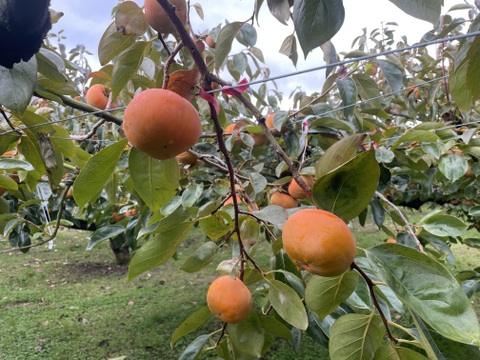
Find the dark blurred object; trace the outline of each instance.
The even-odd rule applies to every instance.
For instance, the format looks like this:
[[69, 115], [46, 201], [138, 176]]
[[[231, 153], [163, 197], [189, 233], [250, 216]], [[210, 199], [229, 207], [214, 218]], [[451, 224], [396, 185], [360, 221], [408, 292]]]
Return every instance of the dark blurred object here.
[[0, 0], [0, 65], [8, 68], [12, 68], [14, 64], [22, 60], [27, 61], [38, 51], [44, 39], [51, 27], [51, 22], [49, 10], [50, 0]]

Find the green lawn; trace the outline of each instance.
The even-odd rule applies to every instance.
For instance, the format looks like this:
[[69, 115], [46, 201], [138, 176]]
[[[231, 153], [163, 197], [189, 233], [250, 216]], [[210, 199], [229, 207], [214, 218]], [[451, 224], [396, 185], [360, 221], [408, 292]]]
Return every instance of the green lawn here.
[[[173, 332], [187, 316], [205, 304], [205, 296], [208, 285], [215, 277], [216, 262], [206, 269], [196, 274], [188, 274], [180, 270], [182, 264], [198, 243], [194, 234], [179, 250], [177, 259], [138, 277], [130, 282], [126, 282], [126, 269], [113, 264], [114, 258], [105, 242], [91, 251], [85, 251], [87, 234], [72, 230], [63, 230], [57, 240], [53, 251], [43, 247], [35, 248], [26, 254], [12, 253], [0, 255], [0, 360], [47, 359], [105, 359], [126, 356], [126, 360], [159, 359], [177, 359], [189, 342], [199, 335], [217, 329], [220, 325], [219, 321], [213, 320], [193, 334], [178, 341], [174, 348], [170, 348], [170, 339]], [[287, 360], [294, 359], [328, 359], [327, 350], [306, 336], [302, 340], [301, 352], [297, 354], [286, 341], [278, 340], [273, 346], [274, 350], [263, 359]], [[364, 228], [355, 225], [354, 230], [360, 245], [366, 247], [381, 243], [386, 237], [369, 225]], [[454, 248], [459, 260], [456, 271], [480, 263], [480, 251], [459, 246]], [[225, 248], [216, 258], [229, 257], [229, 249]], [[6, 240], [0, 240], [0, 248], [9, 249]], [[269, 261], [267, 256], [260, 261]]]

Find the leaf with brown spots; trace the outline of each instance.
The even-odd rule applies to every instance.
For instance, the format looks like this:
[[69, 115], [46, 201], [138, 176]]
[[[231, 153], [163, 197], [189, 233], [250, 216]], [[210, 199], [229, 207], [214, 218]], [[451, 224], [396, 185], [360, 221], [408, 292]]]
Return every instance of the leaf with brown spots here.
[[200, 75], [199, 70], [195, 68], [190, 70], [178, 70], [171, 73], [167, 88], [167, 89], [172, 91], [187, 99], [189, 101], [193, 101], [195, 97], [194, 88], [199, 85]]

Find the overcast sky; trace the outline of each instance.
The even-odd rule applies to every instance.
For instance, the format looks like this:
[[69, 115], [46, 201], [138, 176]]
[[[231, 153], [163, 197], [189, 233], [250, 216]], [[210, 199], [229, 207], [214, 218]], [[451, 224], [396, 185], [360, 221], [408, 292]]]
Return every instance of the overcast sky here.
[[[332, 40], [337, 52], [350, 50], [353, 39], [357, 36], [362, 34], [362, 28], [367, 28], [367, 33], [376, 28], [381, 28], [382, 23], [394, 22], [398, 23], [395, 39], [399, 40], [402, 35], [406, 35], [410, 44], [418, 42], [424, 34], [432, 29], [432, 24], [419, 20], [405, 14], [387, 0], [370, 0], [366, 1], [350, 0], [344, 0], [346, 15], [344, 25], [340, 31]], [[97, 59], [97, 49], [100, 38], [111, 21], [111, 9], [117, 4], [118, 0], [84, 0], [80, 1], [64, 0], [51, 0], [51, 7], [57, 11], [64, 11], [64, 17], [53, 27], [52, 31], [64, 30], [63, 35], [67, 37], [65, 41], [68, 50], [78, 44], [84, 44], [88, 50], [94, 54], [89, 61], [94, 71], [99, 67]], [[299, 60], [296, 69], [287, 57], [278, 53], [284, 38], [292, 33], [293, 28], [291, 22], [286, 26], [281, 24], [269, 14], [267, 6], [265, 1], [259, 21], [257, 46], [263, 51], [267, 66], [271, 71], [271, 76], [294, 72], [296, 70], [307, 69], [322, 65], [323, 61], [323, 55], [321, 51], [317, 50], [309, 54], [306, 61], [299, 48]], [[254, 0], [196, 0], [204, 9], [205, 17], [203, 22], [192, 9], [191, 14], [192, 27], [196, 33], [203, 33], [221, 23], [225, 24], [225, 20], [232, 21], [247, 20], [252, 12]], [[279, 82], [286, 96], [300, 84], [305, 91], [305, 85], [315, 86], [316, 90], [320, 90], [323, 82], [323, 71], [289, 78]], [[464, 2], [460, 0], [445, 0], [442, 14], [446, 13], [453, 5]], [[457, 17], [466, 16], [464, 12], [454, 11], [451, 16]], [[143, 5], [143, 0], [135, 0], [136, 4]], [[318, 78], [318, 87], [313, 85]]]

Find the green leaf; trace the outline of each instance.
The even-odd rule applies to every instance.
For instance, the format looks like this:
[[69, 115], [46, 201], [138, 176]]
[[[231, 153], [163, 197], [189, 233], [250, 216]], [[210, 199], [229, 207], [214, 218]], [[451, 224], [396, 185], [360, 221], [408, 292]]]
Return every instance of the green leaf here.
[[345, 12], [342, 0], [295, 0], [293, 10], [293, 22], [300, 45], [306, 58], [309, 52], [327, 42], [336, 34], [343, 24], [345, 16]]
[[396, 346], [389, 344], [379, 348], [376, 352], [373, 360], [386, 360], [384, 359], [393, 360], [428, 360], [428, 358], [417, 352], [411, 349]]
[[400, 91], [403, 85], [403, 81], [404, 71], [391, 61], [385, 60], [380, 60], [376, 59], [387, 81], [391, 88], [393, 92]]
[[381, 107], [382, 99], [380, 98], [380, 94], [378, 86], [373, 78], [363, 73], [359, 73], [351, 75], [354, 81], [355, 81], [358, 93], [362, 99], [373, 99], [368, 101], [373, 108], [377, 108]]
[[64, 74], [65, 68], [65, 64], [63, 60], [59, 55], [52, 51], [45, 48], [41, 48], [35, 55], [37, 60], [38, 72], [40, 73], [49, 79], [56, 82], [67, 82], [68, 80]]
[[375, 352], [380, 347], [385, 332], [385, 328], [380, 317], [376, 315], [346, 314], [337, 319], [334, 323], [331, 329], [329, 345], [330, 360], [364, 360], [373, 359]]
[[468, 58], [463, 61], [457, 65], [455, 65], [453, 70], [450, 74], [449, 78], [451, 93], [453, 98], [455, 102], [462, 110], [467, 111], [470, 109], [474, 101], [473, 95], [468, 86], [467, 83], [469, 64], [469, 60]]
[[0, 170], [5, 170], [9, 171], [16, 170], [32, 171], [35, 169], [34, 168], [31, 164], [24, 160], [12, 158], [1, 158], [0, 161]]
[[335, 143], [328, 148], [316, 164], [315, 169], [316, 177], [318, 178], [337, 168], [346, 163], [354, 158], [359, 148], [365, 139], [367, 134], [353, 134]]
[[135, 41], [136, 35], [124, 35], [122, 31], [117, 29], [114, 21], [108, 27], [102, 36], [99, 44], [98, 51], [99, 60], [102, 67], [112, 60], [115, 56], [119, 54], [124, 50], [131, 46]]
[[408, 132], [403, 135], [392, 144], [391, 150], [394, 150], [398, 147], [405, 142], [411, 143], [412, 142], [435, 142], [441, 139], [434, 132], [426, 130], [415, 130], [415, 129]]
[[184, 271], [188, 273], [193, 273], [198, 271], [202, 269], [206, 266], [212, 261], [217, 250], [217, 245], [212, 240], [201, 245], [184, 263], [181, 268]]
[[267, 0], [268, 7], [271, 14], [280, 22], [285, 25], [287, 25], [287, 23], [290, 18], [290, 6], [288, 1], [286, 0]]
[[469, 300], [456, 279], [443, 265], [427, 255], [405, 246], [394, 244], [383, 244], [365, 251], [372, 269], [381, 280], [386, 283], [402, 301], [414, 311], [433, 328], [442, 335], [456, 341], [479, 346], [480, 342], [480, 330], [478, 321]]
[[231, 50], [233, 41], [243, 24], [242, 22], [234, 22], [229, 24], [228, 24], [220, 30], [217, 39], [217, 43], [215, 49], [215, 67], [220, 68], [223, 64]]
[[352, 106], [356, 103], [357, 95], [357, 90], [355, 82], [351, 77], [345, 77], [341, 79], [337, 79], [337, 86], [340, 96], [342, 100], [342, 106], [344, 115], [347, 119], [353, 114], [354, 110], [354, 106]]
[[182, 323], [174, 332], [171, 339], [171, 347], [181, 338], [185, 336], [195, 330], [207, 321], [212, 315], [208, 307], [204, 306], [192, 314], [185, 320]]
[[126, 1], [119, 4], [116, 10], [115, 15], [115, 22], [116, 28], [120, 30], [127, 35], [132, 34], [138, 36], [143, 35], [147, 30], [149, 26], [145, 15], [140, 7], [133, 1]]
[[305, 300], [308, 307], [322, 318], [326, 317], [336, 309], [340, 303], [344, 302], [354, 291], [359, 278], [359, 273], [352, 271], [348, 271], [343, 274], [335, 277], [323, 277], [314, 275], [308, 282], [305, 291]]
[[391, 2], [407, 14], [419, 19], [430, 22], [431, 24], [435, 26], [439, 20], [441, 12], [441, 9], [444, 4], [444, 0], [417, 0], [413, 1], [409, 0], [388, 0]]
[[480, 74], [479, 67], [480, 69], [480, 41], [478, 37], [474, 37], [473, 42], [471, 43], [466, 56], [466, 59], [468, 59], [468, 63], [466, 83], [469, 91], [471, 94], [473, 101], [480, 99], [480, 87], [478, 81], [474, 80], [479, 78]]
[[275, 205], [270, 205], [258, 211], [253, 212], [254, 215], [260, 219], [268, 222], [280, 229], [282, 229], [285, 222], [288, 216], [287, 211], [283, 207]]
[[255, 312], [251, 312], [247, 319], [239, 323], [231, 324], [227, 327], [227, 331], [234, 346], [246, 353], [252, 356], [259, 357], [261, 356], [265, 340], [265, 334], [258, 317]]
[[251, 172], [250, 175], [251, 184], [255, 193], [256, 194], [260, 194], [266, 188], [267, 184], [267, 180], [264, 176], [259, 173], [255, 172]]
[[33, 56], [30, 60], [16, 64], [10, 69], [0, 66], [0, 103], [7, 108], [14, 114], [18, 116], [23, 114], [31, 100], [34, 90], [37, 78], [37, 62], [36, 57]]
[[237, 41], [238, 41], [243, 45], [247, 47], [254, 47], [257, 41], [257, 33], [255, 27], [254, 27], [249, 23], [243, 23], [243, 24], [240, 29], [236, 36]]
[[469, 345], [456, 342], [442, 336], [434, 331], [429, 331], [430, 335], [437, 346], [439, 350], [446, 359], [454, 359], [458, 360], [465, 359], [465, 360], [480, 359], [480, 347], [476, 346]]
[[[353, 125], [349, 122], [334, 118], [328, 117], [322, 117], [314, 120], [310, 122], [310, 133], [315, 133], [315, 127], [319, 126], [320, 127], [328, 128], [338, 130], [343, 130], [349, 133], [353, 133], [355, 130]], [[314, 110], [314, 107], [311, 108]]]
[[103, 226], [98, 229], [92, 234], [88, 238], [89, 242], [87, 246], [86, 250], [91, 250], [94, 246], [103, 241], [109, 239], [113, 238], [125, 232], [125, 227], [120, 225], [113, 224], [109, 225]]
[[454, 216], [442, 214], [434, 214], [434, 215], [426, 217], [420, 221], [420, 225], [427, 231], [434, 235], [442, 237], [450, 236], [455, 237], [461, 236], [466, 230], [468, 226], [459, 218]]
[[344, 220], [349, 221], [360, 214], [370, 202], [376, 190], [378, 181], [380, 176], [380, 171], [373, 147], [371, 150], [361, 153], [348, 162], [320, 177], [316, 180], [312, 189], [312, 194], [313, 200], [317, 207], [332, 212]]
[[296, 66], [298, 59], [297, 44], [296, 39], [294, 35], [288, 35], [284, 40], [280, 48], [279, 53], [286, 55], [290, 60], [292, 60], [293, 65]]
[[192, 341], [181, 355], [179, 359], [180, 360], [193, 360], [197, 359], [199, 355], [210, 336], [209, 334], [204, 334], [206, 335], [201, 335], [197, 337], [194, 341]]
[[120, 92], [130, 80], [133, 74], [137, 72], [142, 63], [144, 51], [150, 43], [145, 41], [137, 41], [121, 53], [115, 58], [111, 82], [112, 94], [112, 98], [116, 99]]
[[268, 297], [274, 309], [286, 322], [299, 329], [306, 330], [308, 326], [308, 320], [305, 308], [297, 292], [290, 287], [277, 280], [269, 280], [270, 287], [268, 293]]
[[265, 332], [274, 335], [274, 336], [283, 338], [289, 341], [293, 340], [292, 339], [292, 334], [287, 326], [272, 316], [265, 315], [261, 313], [258, 314], [261, 325]]
[[210, 216], [202, 218], [199, 222], [199, 226], [203, 233], [211, 239], [216, 240], [222, 236], [226, 234], [231, 230], [231, 226], [225, 216], [229, 215], [222, 211], [218, 211]]
[[[9, 176], [8, 175], [0, 174], [0, 187], [4, 188], [8, 190], [17, 190], [18, 188], [18, 183]], [[1, 163], [0, 161], [0, 165], [1, 167]]]
[[93, 203], [97, 198], [101, 191], [112, 175], [120, 157], [127, 143], [127, 139], [124, 139], [103, 149], [93, 156], [92, 156], [76, 178], [73, 187], [73, 196], [79, 208], [82, 209], [88, 202]]
[[462, 156], [457, 155], [453, 154], [446, 154], [441, 156], [439, 162], [438, 167], [441, 173], [448, 179], [453, 182], [461, 178], [466, 172], [469, 166], [467, 160]]
[[[168, 261], [173, 255], [192, 227], [194, 223], [192, 220], [187, 222], [182, 222], [175, 225], [170, 224], [165, 230], [152, 236], [149, 240], [136, 251], [129, 265], [128, 276], [129, 281], [141, 274]], [[175, 216], [175, 212], [173, 214], [163, 220], [169, 221], [168, 220], [175, 222], [176, 219], [169, 219], [170, 217]]]
[[182, 194], [182, 206], [188, 208], [188, 207], [192, 207], [197, 200], [202, 196], [204, 188], [203, 183], [202, 183], [194, 185], [188, 186]]
[[176, 192], [177, 187], [179, 186], [180, 174], [178, 163], [175, 159], [159, 160], [151, 157], [147, 154], [135, 148], [131, 148], [129, 156], [129, 168], [134, 187], [136, 191], [142, 199], [147, 205], [151, 211], [155, 212], [168, 203], [172, 199]]

